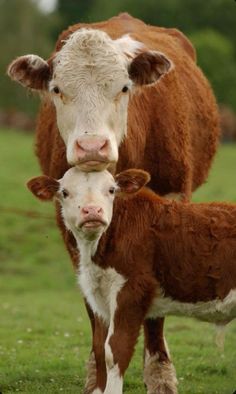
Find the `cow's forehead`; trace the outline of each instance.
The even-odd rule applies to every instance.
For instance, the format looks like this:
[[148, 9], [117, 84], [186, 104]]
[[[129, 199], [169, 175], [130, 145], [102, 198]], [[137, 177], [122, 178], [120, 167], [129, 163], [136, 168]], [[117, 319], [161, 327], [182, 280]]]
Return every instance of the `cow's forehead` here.
[[115, 78], [114, 73], [123, 73], [127, 76], [127, 65], [128, 59], [122, 51], [121, 47], [116, 40], [112, 40], [105, 32], [92, 29], [80, 29], [80, 30], [72, 34], [55, 57], [54, 62], [54, 76], [64, 72], [72, 74], [74, 78], [78, 77], [78, 67], [81, 73], [82, 72], [90, 71], [92, 68], [98, 72], [105, 73], [103, 74], [109, 73], [111, 77]]
[[114, 179], [112, 175], [106, 170], [98, 172], [82, 172], [78, 167], [73, 167], [67, 171], [63, 177], [60, 182], [62, 188], [66, 188], [69, 191], [75, 192], [73, 193], [86, 191], [89, 188], [91, 192], [94, 190], [95, 192], [105, 187], [109, 187], [116, 184]]

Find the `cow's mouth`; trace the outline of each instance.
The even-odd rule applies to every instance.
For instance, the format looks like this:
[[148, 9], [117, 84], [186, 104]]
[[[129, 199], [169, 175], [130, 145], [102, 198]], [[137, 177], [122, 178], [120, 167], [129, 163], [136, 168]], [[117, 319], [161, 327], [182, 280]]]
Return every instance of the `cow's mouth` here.
[[82, 222], [81, 222], [79, 227], [83, 229], [89, 230], [92, 229], [97, 229], [101, 227], [105, 227], [107, 224], [103, 219], [93, 218], [95, 219], [90, 218], [92, 219], [85, 220]]
[[106, 170], [110, 163], [109, 162], [109, 161], [102, 159], [101, 160], [97, 159], [96, 160], [92, 159], [94, 160], [84, 160], [77, 163], [77, 165], [81, 170], [86, 172], [97, 171], [101, 171]]
[[103, 157], [97, 154], [89, 154], [82, 158], [78, 159], [76, 164], [81, 170], [86, 172], [95, 171], [99, 171], [104, 170], [109, 166], [110, 162], [108, 158], [107, 157]]

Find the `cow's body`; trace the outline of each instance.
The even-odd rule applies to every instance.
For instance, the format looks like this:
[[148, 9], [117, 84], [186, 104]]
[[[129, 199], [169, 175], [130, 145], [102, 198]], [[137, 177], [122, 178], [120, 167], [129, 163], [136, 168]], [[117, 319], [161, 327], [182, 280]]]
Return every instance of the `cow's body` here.
[[[132, 95], [129, 103], [127, 135], [119, 150], [119, 158], [117, 168], [118, 172], [126, 168], [143, 168], [151, 174], [151, 188], [161, 194], [178, 193], [189, 194], [205, 181], [217, 146], [219, 132], [218, 125], [218, 115], [214, 97], [208, 84], [200, 69], [196, 67], [194, 50], [185, 36], [175, 29], [166, 29], [149, 26], [138, 20], [124, 15], [102, 23], [85, 25], [81, 24], [73, 26], [62, 34], [55, 49], [60, 50], [65, 40], [69, 35], [82, 27], [86, 27], [104, 30], [114, 39], [128, 33], [132, 38], [145, 44], [148, 49], [160, 51], [167, 54], [174, 64], [174, 69], [156, 84], [141, 89]], [[58, 134], [54, 105], [51, 100], [44, 100], [37, 124], [37, 147], [36, 151], [44, 173], [58, 178], [63, 175], [68, 166], [65, 153], [65, 147]]]
[[[74, 158], [68, 154], [68, 142], [65, 130], [67, 126], [63, 124], [59, 102], [57, 86], [50, 81], [58, 79], [57, 70], [60, 70], [60, 54], [64, 63], [65, 57], [61, 51], [67, 46], [72, 45], [73, 50], [73, 36], [79, 38], [79, 30], [84, 28], [89, 30], [89, 34], [99, 36], [99, 32], [105, 32], [112, 39], [124, 44], [124, 54], [127, 62], [136, 55], [137, 42], [142, 43], [144, 52], [148, 49], [151, 59], [143, 57], [133, 61], [129, 69], [129, 77], [137, 87], [131, 92], [128, 107], [127, 130], [125, 131], [127, 109], [124, 109], [123, 129], [123, 141], [120, 145], [121, 138], [116, 140], [119, 147], [119, 157], [116, 167], [116, 172], [131, 167], [146, 169], [151, 175], [150, 187], [159, 194], [180, 193], [184, 199], [189, 199], [193, 191], [206, 180], [217, 145], [219, 133], [217, 107], [210, 87], [200, 69], [196, 66], [195, 52], [191, 44], [185, 36], [177, 30], [149, 26], [125, 13], [104, 22], [91, 24], [77, 24], [62, 33], [56, 45], [55, 52], [47, 62], [35, 56], [21, 57], [8, 68], [11, 77], [26, 86], [36, 89], [44, 90], [41, 109], [37, 123], [36, 151], [43, 173], [59, 179], [69, 167], [68, 158], [72, 157], [71, 164], [77, 164]], [[152, 318], [146, 320], [144, 326], [146, 347], [151, 354], [158, 354], [156, 365], [156, 386], [164, 392], [168, 392], [170, 385], [166, 388], [167, 374], [162, 378], [161, 365], [169, 362], [168, 354], [163, 337], [163, 318], [154, 322]], [[96, 369], [104, 364], [101, 342], [103, 327], [88, 309], [94, 334], [93, 348], [96, 355]], [[57, 221], [74, 264], [78, 265], [78, 250], [73, 236], [66, 230], [61, 217], [60, 209], [57, 209]], [[84, 119], [84, 115], [78, 105], [78, 114], [82, 115], [83, 121], [89, 129], [79, 129], [79, 137], [87, 138], [85, 133], [102, 132], [95, 120], [93, 126], [89, 117], [93, 111], [89, 111], [88, 119]], [[157, 67], [162, 52], [166, 57], [163, 65], [154, 70], [152, 54], [158, 52]], [[85, 87], [78, 94], [78, 103], [83, 96], [88, 105], [83, 103], [86, 110], [92, 106]], [[87, 66], [94, 68], [93, 52], [88, 53], [88, 48], [84, 47], [84, 57], [89, 56], [93, 60]], [[90, 380], [87, 386], [89, 394], [94, 386], [94, 381]], [[77, 69], [72, 69], [74, 78], [80, 77]], [[104, 386], [104, 378], [98, 382], [98, 376], [96, 386]], [[115, 129], [114, 122], [107, 122], [111, 130]], [[53, 62], [55, 58], [58, 69], [52, 70]], [[97, 102], [94, 108], [98, 113], [96, 120], [102, 111], [96, 108]], [[63, 104], [68, 104], [66, 95], [62, 100]], [[52, 91], [44, 93], [48, 85]], [[59, 75], [59, 83], [64, 75]], [[113, 104], [116, 109], [116, 97]], [[69, 43], [64, 41], [71, 37]], [[114, 171], [114, 161], [111, 169]], [[37, 66], [40, 72], [36, 73]], [[80, 123], [81, 116], [77, 118]], [[174, 387], [171, 392], [176, 392]], [[146, 378], [147, 388], [149, 384]], [[74, 139], [76, 145], [78, 140]]]
[[[123, 376], [132, 356], [141, 326], [146, 319], [162, 318], [167, 315], [177, 315], [190, 316], [223, 325], [229, 322], [236, 317], [236, 205], [223, 203], [201, 204], [185, 203], [170, 201], [158, 196], [149, 189], [144, 189], [135, 195], [124, 199], [119, 197], [115, 200], [112, 220], [111, 222], [115, 185], [107, 172], [100, 173], [97, 185], [93, 185], [96, 174], [91, 173], [86, 176], [73, 167], [59, 182], [45, 177], [40, 177], [32, 180], [29, 185], [34, 194], [41, 199], [52, 199], [54, 195], [59, 199], [65, 223], [68, 229], [72, 231], [76, 239], [80, 253], [78, 280], [84, 296], [94, 314], [100, 317], [107, 329], [104, 348], [107, 376], [104, 394], [122, 394]], [[142, 186], [147, 180], [143, 171], [131, 170], [116, 175], [117, 183], [122, 193], [137, 192], [136, 184]], [[157, 359], [149, 352], [145, 353], [146, 362], [151, 364]], [[149, 392], [158, 392], [154, 382], [149, 383]], [[172, 378], [172, 385], [174, 380], [166, 364], [164, 368]], [[65, 199], [62, 195], [64, 190], [68, 191]], [[47, 197], [47, 190], [52, 194]], [[55, 184], [54, 193], [51, 186]], [[107, 191], [112, 191], [112, 197]]]

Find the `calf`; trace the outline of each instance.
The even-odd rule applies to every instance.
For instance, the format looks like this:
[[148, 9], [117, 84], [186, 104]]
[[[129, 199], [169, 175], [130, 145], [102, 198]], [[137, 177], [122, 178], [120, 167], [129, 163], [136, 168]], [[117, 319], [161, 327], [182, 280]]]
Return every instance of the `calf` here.
[[[31, 191], [41, 200], [50, 200], [55, 196], [60, 202], [66, 227], [73, 233], [80, 251], [79, 282], [84, 296], [95, 314], [102, 318], [107, 328], [105, 347], [105, 359], [107, 374], [106, 385], [93, 393], [122, 394], [123, 376], [131, 359], [141, 326], [146, 318], [161, 318], [167, 315], [178, 315], [193, 316], [202, 320], [224, 324], [236, 317], [236, 205], [221, 203], [202, 204], [184, 203], [166, 200], [145, 187], [139, 191], [149, 180], [148, 174], [140, 170], [126, 170], [114, 177], [106, 171], [98, 173], [82, 173], [76, 168], [71, 168], [60, 181], [44, 176], [33, 179], [27, 184]], [[166, 386], [176, 386], [174, 374], [173, 381], [166, 382]], [[157, 387], [152, 387], [147, 393], [157, 393]], [[147, 353], [146, 358], [151, 363], [154, 356]], [[163, 368], [169, 368], [168, 362]], [[113, 200], [116, 192], [118, 197]]]

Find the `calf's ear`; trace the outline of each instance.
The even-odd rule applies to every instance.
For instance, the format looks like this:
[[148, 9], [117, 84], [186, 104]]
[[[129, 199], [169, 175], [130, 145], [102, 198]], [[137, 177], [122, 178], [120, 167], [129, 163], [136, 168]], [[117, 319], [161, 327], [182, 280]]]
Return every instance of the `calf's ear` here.
[[121, 193], [130, 194], [138, 192], [138, 191], [150, 181], [150, 176], [148, 172], [142, 170], [134, 169], [130, 169], [122, 172], [116, 175], [115, 178], [116, 182], [119, 187]]
[[157, 51], [148, 51], [140, 54], [133, 59], [129, 66], [129, 76], [133, 82], [137, 85], [142, 85], [154, 83], [158, 80], [164, 75], [170, 71], [173, 66], [172, 62], [162, 53]]
[[41, 176], [33, 178], [27, 182], [27, 186], [32, 193], [38, 198], [41, 200], [46, 201], [52, 200], [58, 190], [60, 185], [58, 181], [53, 178], [46, 176]]
[[24, 86], [32, 89], [41, 90], [47, 89], [48, 84], [51, 75], [51, 71], [48, 63], [40, 57], [36, 55], [28, 55], [22, 56], [16, 59], [8, 66], [7, 73], [10, 78]]

